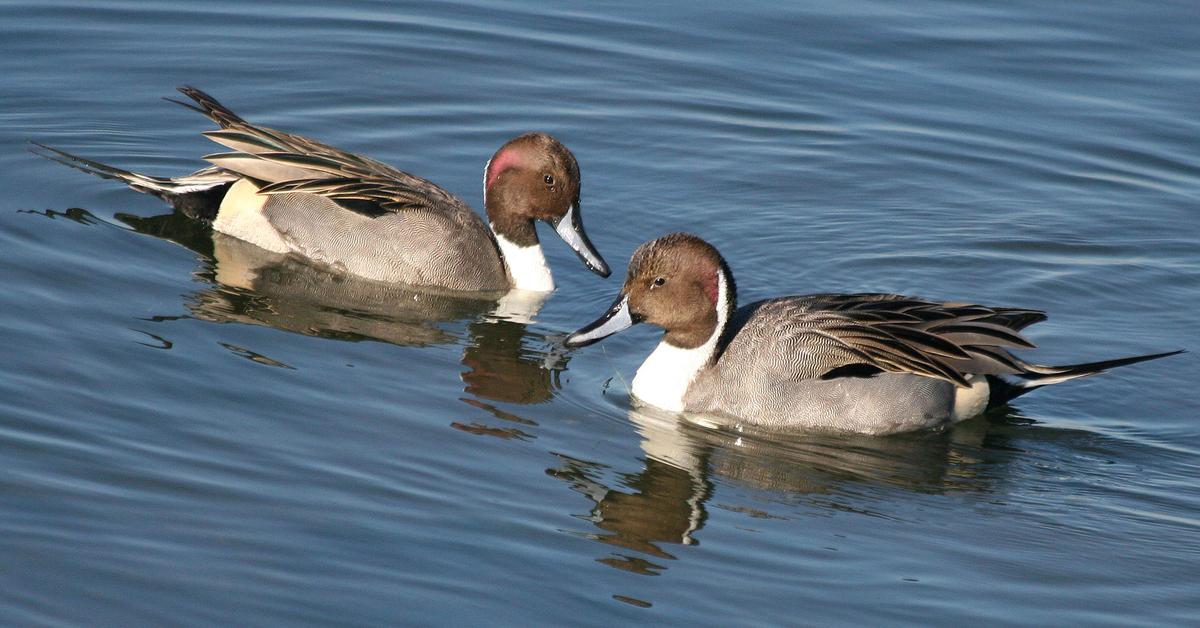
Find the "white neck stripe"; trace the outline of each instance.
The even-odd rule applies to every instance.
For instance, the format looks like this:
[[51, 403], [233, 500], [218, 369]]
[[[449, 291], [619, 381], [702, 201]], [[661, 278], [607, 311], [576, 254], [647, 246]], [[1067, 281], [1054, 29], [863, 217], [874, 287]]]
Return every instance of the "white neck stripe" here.
[[670, 344], [664, 338], [638, 369], [631, 386], [633, 395], [642, 401], [666, 410], [675, 411], [684, 411], [684, 398], [690, 385], [702, 368], [706, 367], [716, 350], [718, 342], [728, 320], [729, 289], [724, 270], [718, 270], [717, 323], [710, 337], [701, 346], [690, 349], [683, 349]]
[[527, 247], [517, 246], [491, 227], [498, 243], [504, 262], [509, 274], [512, 288], [524, 290], [548, 292], [556, 288], [549, 268], [539, 242]]
[[488, 189], [487, 182], [488, 174], [492, 160], [489, 158], [485, 165], [483, 176], [483, 200], [485, 215], [487, 210], [487, 193]]

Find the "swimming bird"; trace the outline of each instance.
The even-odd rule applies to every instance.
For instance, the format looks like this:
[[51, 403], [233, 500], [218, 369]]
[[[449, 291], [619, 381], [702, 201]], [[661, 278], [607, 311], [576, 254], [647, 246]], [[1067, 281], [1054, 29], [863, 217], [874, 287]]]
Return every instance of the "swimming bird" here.
[[489, 159], [484, 171], [484, 202], [487, 224], [461, 199], [429, 181], [367, 157], [342, 151], [312, 139], [251, 124], [199, 89], [184, 86], [178, 90], [196, 104], [167, 99], [203, 114], [221, 128], [203, 134], [231, 151], [204, 156], [212, 165], [180, 178], [152, 177], [116, 168], [35, 143], [39, 155], [100, 177], [123, 181], [136, 191], [156, 195], [186, 214], [212, 223], [213, 229], [277, 253], [293, 253], [342, 271], [371, 279], [467, 291], [554, 290], [554, 284], [535, 229], [535, 221], [547, 222], [592, 271], [606, 278], [611, 272], [583, 230], [579, 209], [580, 175], [575, 157], [564, 145], [546, 133], [526, 133], [507, 142]]
[[676, 233], [642, 244], [632, 256], [623, 288], [606, 314], [564, 339], [566, 347], [586, 346], [643, 321], [665, 329], [661, 342], [635, 373], [631, 393], [636, 400], [662, 409], [731, 417], [739, 423], [770, 428], [815, 428], [884, 434], [936, 427], [966, 419], [1039, 387], [1097, 374], [1111, 368], [1172, 355], [1178, 351], [1063, 366], [1038, 365], [1019, 358], [1009, 350], [1035, 347], [1019, 332], [1047, 317], [1038, 310], [935, 301], [892, 294], [819, 294], [768, 299], [737, 308], [735, 280], [723, 256], [710, 244], [695, 235]]

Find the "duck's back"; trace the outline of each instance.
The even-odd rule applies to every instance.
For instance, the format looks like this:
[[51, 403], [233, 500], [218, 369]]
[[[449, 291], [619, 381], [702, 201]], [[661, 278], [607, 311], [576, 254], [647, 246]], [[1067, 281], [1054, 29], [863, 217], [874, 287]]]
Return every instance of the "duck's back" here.
[[850, 349], [824, 329], [837, 316], [832, 294], [780, 298], [758, 302], [738, 309], [730, 322], [728, 341], [715, 364], [699, 373], [684, 398], [688, 411], [731, 415], [748, 424], [780, 428], [806, 427], [850, 430], [867, 433], [887, 433], [929, 427], [949, 419], [955, 399], [955, 385], [943, 380], [920, 375], [848, 368], [830, 373], [831, 366], [855, 361]]
[[507, 290], [509, 281], [495, 241], [486, 224], [465, 202], [432, 182], [370, 158], [341, 150], [313, 139], [251, 124], [199, 90], [180, 88], [200, 106], [195, 108], [222, 127], [204, 134], [232, 151], [209, 155], [204, 158], [225, 171], [244, 177], [227, 192], [212, 226], [217, 230], [277, 252], [292, 252], [366, 278], [394, 282], [472, 291]]

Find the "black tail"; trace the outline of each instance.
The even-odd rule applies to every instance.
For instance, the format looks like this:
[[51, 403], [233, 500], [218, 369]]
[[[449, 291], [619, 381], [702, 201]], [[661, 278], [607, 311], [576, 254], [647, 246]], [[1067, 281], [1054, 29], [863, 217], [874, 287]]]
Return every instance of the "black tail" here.
[[125, 183], [135, 190], [140, 192], [161, 195], [163, 187], [170, 184], [170, 180], [161, 178], [147, 176], [114, 167], [61, 151], [37, 142], [30, 142], [35, 148], [28, 149], [31, 153], [92, 175], [107, 179], [120, 181]]
[[1174, 351], [1079, 364], [1058, 366], [1038, 365], [1017, 360], [1024, 372], [1015, 375], [1025, 381], [1018, 382], [1010, 381], [994, 375], [986, 376], [990, 386], [988, 408], [999, 406], [1039, 387], [1091, 376], [1105, 372], [1109, 369], [1184, 353], [1184, 349]]
[[206, 168], [186, 176], [176, 178], [154, 177], [125, 170], [84, 158], [35, 142], [30, 142], [35, 148], [30, 148], [30, 152], [42, 157], [101, 178], [120, 181], [136, 191], [157, 196], [190, 217], [210, 222], [215, 217], [221, 201], [231, 185], [236, 180], [236, 176], [213, 167]]

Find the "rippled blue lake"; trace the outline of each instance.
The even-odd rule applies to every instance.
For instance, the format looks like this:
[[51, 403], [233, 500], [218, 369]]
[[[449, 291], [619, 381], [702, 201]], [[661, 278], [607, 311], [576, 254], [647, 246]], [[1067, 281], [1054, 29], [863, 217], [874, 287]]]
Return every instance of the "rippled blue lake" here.
[[[556, 4], [502, 0], [462, 2], [0, 1], [0, 623], [8, 625], [564, 625], [1195, 624], [1200, 616], [1200, 359], [1200, 33], [1196, 3], [709, 2]], [[683, 228], [713, 241], [730, 261], [745, 302], [772, 295], [827, 291], [885, 291], [1049, 310], [1052, 319], [1030, 330], [1043, 362], [1075, 362], [1185, 347], [1194, 352], [1039, 391], [999, 413], [943, 432], [876, 438], [817, 435], [766, 436], [712, 431], [630, 408], [626, 385], [657, 336], [642, 328], [580, 352], [562, 352], [557, 340], [610, 304], [629, 255], [640, 242]], [[584, 221], [618, 276], [596, 278], [546, 231], [544, 241], [559, 287], [532, 321], [502, 318], [480, 302], [370, 287], [298, 263], [256, 263], [256, 252], [171, 214], [158, 200], [29, 155], [28, 139], [150, 174], [186, 173], [219, 148], [199, 135], [210, 123], [161, 99], [182, 83], [204, 88], [250, 120], [367, 154], [438, 182], [479, 207], [483, 163], [507, 138], [535, 128], [562, 138], [582, 164]], [[256, 268], [255, 282], [239, 281], [238, 268]]]

